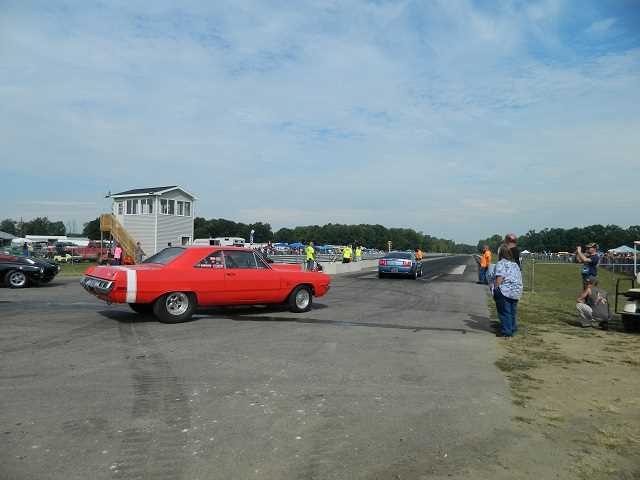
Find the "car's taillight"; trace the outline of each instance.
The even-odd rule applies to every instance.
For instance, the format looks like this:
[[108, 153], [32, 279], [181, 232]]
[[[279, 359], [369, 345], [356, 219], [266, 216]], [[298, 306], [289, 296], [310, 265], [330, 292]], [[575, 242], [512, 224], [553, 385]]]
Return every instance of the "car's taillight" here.
[[379, 265], [382, 266], [386, 266], [387, 262], [385, 259], [380, 259], [379, 261]]

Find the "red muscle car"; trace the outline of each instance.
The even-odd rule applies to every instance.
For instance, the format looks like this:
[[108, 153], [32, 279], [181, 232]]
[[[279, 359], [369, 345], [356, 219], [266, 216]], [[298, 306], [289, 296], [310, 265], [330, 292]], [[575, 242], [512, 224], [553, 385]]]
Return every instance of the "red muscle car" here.
[[271, 264], [259, 253], [247, 248], [229, 247], [194, 246], [189, 248], [175, 247], [166, 248], [138, 265], [126, 266], [96, 266], [88, 268], [80, 283], [89, 292], [109, 303], [127, 303], [136, 313], [153, 313], [161, 322], [170, 323], [184, 322], [191, 317], [197, 306], [209, 306], [255, 304], [275, 304], [288, 303], [292, 312], [304, 312], [310, 310], [313, 296], [320, 297], [327, 293], [330, 285], [330, 276], [319, 272], [302, 271], [299, 265]]

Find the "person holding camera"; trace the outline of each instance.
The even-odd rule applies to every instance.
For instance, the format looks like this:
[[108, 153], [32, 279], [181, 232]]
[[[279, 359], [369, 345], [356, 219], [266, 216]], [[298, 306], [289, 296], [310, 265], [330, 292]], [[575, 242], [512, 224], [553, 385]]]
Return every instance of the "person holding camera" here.
[[587, 285], [587, 281], [588, 277], [592, 277], [597, 278], [597, 267], [600, 259], [597, 253], [597, 244], [593, 243], [586, 244], [586, 252], [582, 252], [582, 247], [578, 246], [576, 250], [576, 262], [584, 264], [581, 272], [583, 285], [583, 289], [585, 289]]

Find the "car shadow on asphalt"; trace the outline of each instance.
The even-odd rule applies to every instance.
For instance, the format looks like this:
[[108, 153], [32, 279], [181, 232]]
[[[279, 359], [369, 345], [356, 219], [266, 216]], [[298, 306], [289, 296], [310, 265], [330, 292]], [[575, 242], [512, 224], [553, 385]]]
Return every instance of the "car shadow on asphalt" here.
[[[444, 332], [465, 334], [473, 332], [464, 328], [433, 327], [369, 322], [357, 322], [345, 320], [334, 320], [311, 318], [303, 316], [288, 317], [276, 315], [280, 313], [287, 313], [289, 308], [278, 306], [243, 306], [241, 307], [223, 307], [203, 309], [198, 310], [198, 317], [193, 317], [187, 322], [193, 322], [204, 318], [200, 315], [239, 322], [282, 323], [288, 323], [309, 324], [342, 327], [364, 327], [382, 329], [393, 329], [411, 331], [415, 333], [425, 331]], [[142, 323], [159, 321], [151, 314], [142, 314], [120, 310], [100, 310], [99, 314], [107, 318], [123, 323]], [[327, 308], [325, 304], [315, 304], [312, 310], [320, 308]]]
[[[265, 313], [274, 314], [289, 312], [289, 307], [285, 305], [243, 305], [239, 306], [211, 307], [199, 307], [194, 315], [212, 316], [229, 319], [244, 318], [244, 316], [254, 316]], [[101, 310], [97, 312], [104, 317], [124, 323], [158, 322], [157, 318], [151, 313], [137, 313], [132, 311], [109, 309], [111, 310]], [[310, 311], [326, 309], [328, 306], [324, 304], [314, 303]], [[200, 319], [194, 316], [185, 323], [192, 322]], [[275, 318], [273, 317], [255, 317], [258, 318]]]

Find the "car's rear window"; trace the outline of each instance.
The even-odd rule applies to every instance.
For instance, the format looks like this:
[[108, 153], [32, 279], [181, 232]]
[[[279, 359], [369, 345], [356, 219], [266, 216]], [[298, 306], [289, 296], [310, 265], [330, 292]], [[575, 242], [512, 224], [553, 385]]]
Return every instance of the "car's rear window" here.
[[385, 254], [385, 258], [406, 259], [412, 259], [412, 254], [407, 252], [391, 252], [386, 255]]
[[185, 248], [179, 247], [169, 247], [164, 249], [156, 254], [144, 260], [142, 263], [153, 263], [166, 265], [179, 256], [185, 251]]

